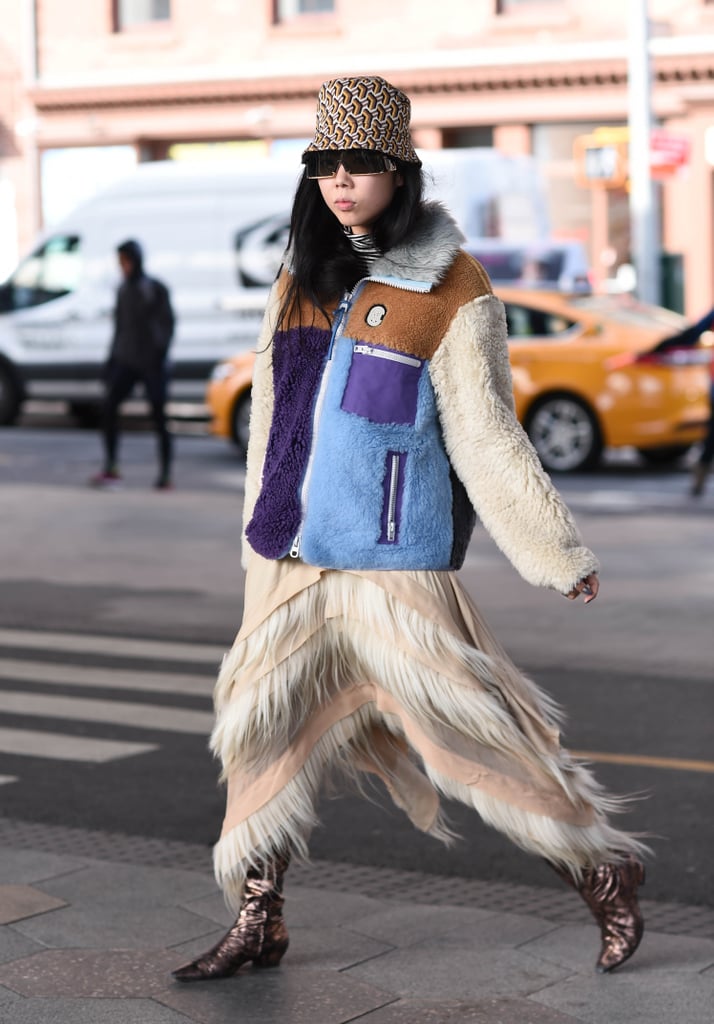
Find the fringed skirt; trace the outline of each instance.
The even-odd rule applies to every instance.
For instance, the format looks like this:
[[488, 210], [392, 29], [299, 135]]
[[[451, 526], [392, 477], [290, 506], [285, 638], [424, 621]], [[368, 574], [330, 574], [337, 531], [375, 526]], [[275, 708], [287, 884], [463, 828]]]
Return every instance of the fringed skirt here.
[[637, 840], [611, 826], [606, 817], [619, 806], [559, 744], [558, 713], [552, 701], [517, 669], [488, 630], [453, 572], [367, 572], [323, 570], [290, 560], [268, 561], [252, 555], [246, 582], [246, 605], [242, 627], [221, 669], [215, 691], [216, 721], [210, 748], [220, 760], [227, 789], [227, 807], [222, 833], [213, 853], [216, 877], [231, 907], [239, 906], [248, 867], [285, 850], [306, 856], [318, 795], [327, 774], [338, 768], [356, 777], [365, 771], [380, 776], [393, 798], [417, 827], [445, 841], [451, 838], [439, 812], [439, 793], [473, 806], [483, 819], [523, 847], [579, 875], [582, 869], [627, 851], [639, 852]]

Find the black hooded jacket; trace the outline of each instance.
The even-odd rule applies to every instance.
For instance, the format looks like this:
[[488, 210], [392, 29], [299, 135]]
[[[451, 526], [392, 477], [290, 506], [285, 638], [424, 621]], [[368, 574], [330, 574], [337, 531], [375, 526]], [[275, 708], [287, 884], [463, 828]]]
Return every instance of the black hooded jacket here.
[[114, 332], [109, 362], [123, 365], [141, 373], [158, 371], [165, 362], [173, 335], [175, 320], [168, 289], [163, 283], [145, 273], [143, 267], [143, 253], [139, 244], [132, 240], [118, 246], [118, 250], [132, 262], [132, 271], [118, 289], [114, 315]]

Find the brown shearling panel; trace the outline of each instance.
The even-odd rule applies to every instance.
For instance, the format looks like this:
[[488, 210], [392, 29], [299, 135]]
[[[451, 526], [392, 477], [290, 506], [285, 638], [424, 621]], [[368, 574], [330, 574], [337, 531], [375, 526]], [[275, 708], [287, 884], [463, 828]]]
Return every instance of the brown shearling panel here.
[[[332, 323], [332, 318], [340, 298], [325, 303], [325, 308], [331, 319], [327, 321], [319, 309], [315, 308], [304, 296], [300, 296], [299, 302], [291, 307], [288, 312], [287, 322], [281, 323], [281, 329], [286, 330], [301, 327], [306, 328], [312, 326], [330, 330]], [[282, 270], [278, 282], [278, 291], [280, 303], [277, 309], [280, 309], [286, 294], [291, 275], [288, 271]]]
[[[347, 336], [361, 342], [385, 347], [428, 360], [437, 349], [457, 311], [468, 302], [492, 292], [490, 281], [483, 267], [467, 253], [460, 251], [444, 279], [428, 293], [418, 293], [376, 282], [365, 285], [351, 310], [344, 332]], [[380, 305], [387, 309], [383, 319], [377, 326], [369, 326], [366, 317], [371, 308]]]

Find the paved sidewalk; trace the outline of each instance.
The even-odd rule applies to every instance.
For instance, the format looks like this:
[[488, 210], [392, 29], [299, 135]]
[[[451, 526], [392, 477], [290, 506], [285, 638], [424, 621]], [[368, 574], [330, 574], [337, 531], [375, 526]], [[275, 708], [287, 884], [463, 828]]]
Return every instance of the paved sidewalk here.
[[[208, 863], [199, 869], [126, 863], [119, 842], [116, 860], [102, 859], [108, 842], [97, 841], [95, 857], [8, 845], [5, 827], [0, 864], [0, 1023], [7, 1024], [342, 1024], [570, 1024], [712, 1024], [714, 1002], [714, 936], [711, 910], [643, 903], [650, 925], [636, 957], [612, 976], [599, 976], [592, 970], [598, 947], [597, 931], [577, 897], [569, 892], [334, 865], [293, 866], [286, 889], [286, 914], [292, 944], [279, 970], [259, 971], [247, 966], [232, 980], [181, 986], [170, 978], [169, 970], [211, 945], [232, 921], [212, 880]], [[160, 843], [153, 842], [154, 860], [161, 861]]]

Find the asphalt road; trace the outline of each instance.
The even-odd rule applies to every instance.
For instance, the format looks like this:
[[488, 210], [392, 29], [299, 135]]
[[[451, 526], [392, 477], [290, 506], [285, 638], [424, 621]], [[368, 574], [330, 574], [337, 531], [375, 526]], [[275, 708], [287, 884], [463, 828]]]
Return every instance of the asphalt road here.
[[[0, 431], [0, 810], [8, 818], [212, 844], [221, 825], [222, 799], [206, 744], [214, 670], [240, 623], [243, 576], [238, 562], [243, 468], [229, 444], [207, 436], [202, 423], [177, 423], [177, 490], [154, 493], [154, 439], [135, 424], [123, 440], [125, 486], [108, 494], [88, 489], [85, 482], [99, 461], [98, 439], [47, 414], [26, 417], [22, 427]], [[714, 495], [695, 503], [686, 497], [686, 467], [652, 474], [625, 452], [599, 472], [556, 481], [603, 564], [601, 596], [588, 608], [524, 584], [480, 528], [475, 535], [461, 579], [514, 659], [567, 708], [566, 744], [590, 757], [600, 781], [617, 792], [638, 795], [622, 822], [650, 834], [656, 856], [648, 882], [648, 898], [714, 906], [714, 879], [709, 865], [712, 842], [712, 624]], [[463, 838], [449, 851], [419, 832], [376, 791], [373, 803], [353, 795], [324, 799], [311, 850], [315, 857], [544, 885], [553, 881], [546, 867], [482, 825], [474, 813], [450, 804], [450, 821]]]

